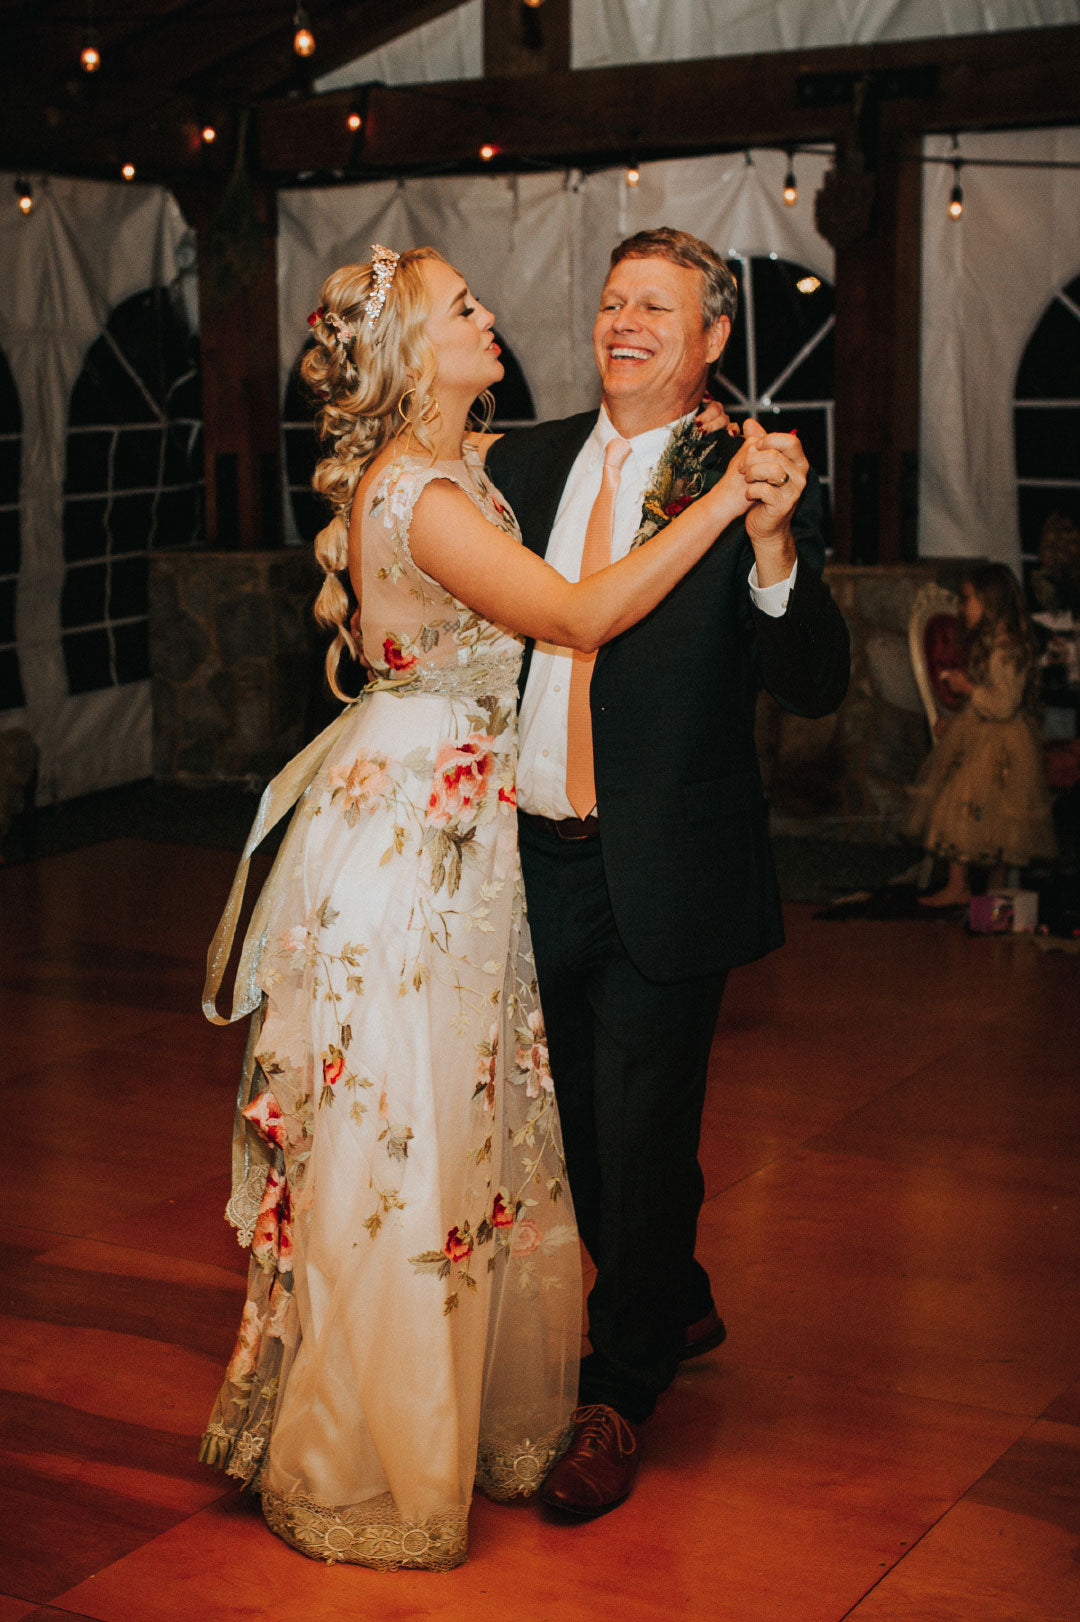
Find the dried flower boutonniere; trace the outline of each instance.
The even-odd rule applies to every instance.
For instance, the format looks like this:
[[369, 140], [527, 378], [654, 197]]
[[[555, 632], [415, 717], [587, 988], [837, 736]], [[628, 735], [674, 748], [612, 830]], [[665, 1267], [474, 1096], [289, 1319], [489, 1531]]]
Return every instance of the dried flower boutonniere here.
[[631, 544], [631, 550], [642, 544], [665, 527], [699, 495], [720, 477], [722, 470], [713, 464], [719, 442], [715, 436], [705, 441], [692, 419], [674, 429], [659, 460], [652, 481], [644, 494], [641, 522]]

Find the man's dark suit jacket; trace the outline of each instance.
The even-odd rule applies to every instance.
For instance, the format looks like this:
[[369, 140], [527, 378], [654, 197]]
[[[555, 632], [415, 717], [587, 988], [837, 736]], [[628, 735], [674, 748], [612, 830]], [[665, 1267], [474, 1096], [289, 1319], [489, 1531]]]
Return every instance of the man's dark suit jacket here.
[[[598, 651], [591, 687], [594, 760], [604, 865], [615, 921], [630, 958], [644, 976], [664, 983], [702, 976], [757, 958], [781, 944], [783, 937], [777, 882], [767, 834], [767, 811], [753, 736], [754, 702], [762, 684], [785, 709], [807, 717], [834, 712], [844, 697], [850, 672], [847, 629], [824, 581], [820, 486], [812, 473], [793, 523], [800, 563], [785, 615], [774, 619], [753, 606], [747, 581], [754, 557], [743, 521], [735, 522], [654, 611]], [[570, 468], [597, 420], [594, 412], [507, 433], [488, 450], [487, 471], [515, 510], [527, 546], [543, 556]], [[715, 458], [720, 469], [740, 447], [722, 434]], [[523, 684], [533, 647], [525, 654]]]

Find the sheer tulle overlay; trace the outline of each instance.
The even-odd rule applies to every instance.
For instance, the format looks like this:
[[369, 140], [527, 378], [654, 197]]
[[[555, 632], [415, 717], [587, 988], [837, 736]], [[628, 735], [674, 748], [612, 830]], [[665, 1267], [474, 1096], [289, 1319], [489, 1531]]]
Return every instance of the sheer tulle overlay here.
[[258, 980], [264, 1003], [254, 1020], [239, 1105], [245, 1139], [229, 1214], [253, 1248], [248, 1293], [238, 1340], [203, 1443], [203, 1457], [259, 1491], [269, 1527], [309, 1556], [370, 1566], [448, 1568], [464, 1559], [472, 1485], [499, 1499], [532, 1492], [563, 1447], [576, 1394], [580, 1317], [580, 1264], [523, 903], [516, 839], [514, 699], [522, 645], [460, 604], [412, 563], [407, 538], [415, 500], [433, 477], [455, 481], [494, 523], [516, 536], [516, 525], [471, 456], [466, 462], [401, 461], [374, 488], [362, 527], [364, 647], [377, 673], [302, 798], [275, 868]]
[[1057, 847], [1040, 741], [1033, 722], [1022, 708], [1027, 669], [1004, 647], [994, 648], [966, 706], [950, 721], [946, 733], [921, 768], [904, 825], [904, 835], [942, 856], [967, 863], [1025, 866], [1034, 859], [1054, 857]]

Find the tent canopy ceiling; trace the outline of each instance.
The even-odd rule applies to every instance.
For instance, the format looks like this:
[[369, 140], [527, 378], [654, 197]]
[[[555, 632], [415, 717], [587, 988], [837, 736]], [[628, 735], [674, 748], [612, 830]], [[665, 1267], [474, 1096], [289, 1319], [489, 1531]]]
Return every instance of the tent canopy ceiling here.
[[91, 10], [102, 64], [95, 74], [80, 71], [79, 60], [88, 20], [87, 0], [3, 0], [0, 11], [6, 45], [0, 112], [0, 143], [7, 167], [115, 178], [121, 164], [139, 151], [151, 150], [155, 179], [206, 163], [199, 132], [207, 121], [225, 126], [231, 110], [266, 98], [309, 93], [316, 72], [324, 73], [355, 58], [359, 42], [373, 49], [455, 7], [454, 0], [307, 0], [306, 8], [318, 43], [314, 57], [302, 59], [293, 51], [293, 6], [282, 0], [137, 0], [98, 0]]
[[[8, 168], [115, 179], [122, 163], [133, 161], [140, 178], [172, 183], [228, 172], [235, 156], [238, 112], [257, 107], [259, 138], [247, 154], [284, 184], [305, 176], [356, 178], [475, 162], [479, 143], [491, 141], [528, 162], [615, 162], [625, 149], [641, 157], [838, 138], [850, 118], [855, 82], [868, 71], [888, 116], [917, 132], [1076, 122], [1076, 65], [1080, 50], [1078, 0], [984, 0], [947, 8], [927, 0], [913, 6], [866, 8], [880, 23], [854, 30], [840, 0], [795, 0], [763, 9], [752, 30], [740, 0], [581, 0], [548, 0], [531, 18], [542, 18], [526, 97], [507, 40], [527, 10], [515, 0], [396, 0], [307, 0], [317, 51], [306, 60], [295, 56], [290, 0], [156, 0], [97, 0], [93, 11], [101, 52], [101, 70], [84, 74], [77, 63], [89, 11], [85, 0], [0, 0], [7, 50], [0, 72], [0, 140]], [[412, 87], [378, 84], [360, 140], [345, 127], [349, 89], [314, 96], [315, 85], [342, 83], [336, 70], [378, 61], [379, 47], [392, 44], [413, 69]], [[504, 77], [466, 77], [426, 87], [425, 41], [432, 27], [473, 39], [460, 61], [482, 59]], [[898, 86], [887, 77], [929, 64], [936, 81]], [[831, 100], [807, 90], [807, 73], [837, 77]], [[628, 59], [627, 44], [648, 37], [654, 50]], [[199, 137], [208, 122], [220, 133], [210, 148]], [[584, 50], [566, 50], [570, 25]]]

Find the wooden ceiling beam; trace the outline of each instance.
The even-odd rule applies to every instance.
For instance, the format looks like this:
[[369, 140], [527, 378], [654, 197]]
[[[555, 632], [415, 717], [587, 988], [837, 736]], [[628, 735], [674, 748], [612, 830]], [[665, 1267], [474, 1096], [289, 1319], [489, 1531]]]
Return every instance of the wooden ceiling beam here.
[[468, 165], [485, 141], [497, 145], [505, 161], [601, 163], [634, 154], [645, 158], [762, 144], [781, 145], [845, 139], [853, 124], [852, 89], [866, 76], [875, 89], [883, 129], [912, 133], [1079, 123], [1080, 119], [1080, 26], [932, 40], [550, 73], [523, 81], [518, 76], [371, 90], [362, 146], [345, 126], [351, 98], [345, 93], [265, 105], [260, 112], [260, 152], [263, 169], [280, 177], [346, 171], [351, 175]]
[[117, 35], [111, 23], [101, 28], [103, 64], [100, 75], [82, 75], [77, 66], [77, 30], [70, 45], [70, 57], [57, 58], [55, 45], [27, 52], [26, 70], [0, 100], [0, 143], [10, 165], [77, 175], [110, 172], [120, 151], [138, 158], [140, 172], [164, 177], [206, 160], [193, 136], [199, 122], [212, 113], [218, 118], [263, 97], [303, 92], [313, 73], [325, 74], [450, 9], [460, 0], [403, 0], [391, 8], [382, 0], [307, 0], [318, 47], [315, 56], [302, 63], [291, 50], [291, 13], [287, 0], [222, 6], [217, 0], [160, 0], [161, 20], [156, 24], [142, 12]]

